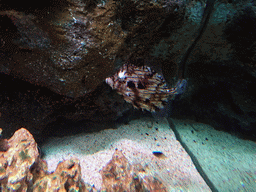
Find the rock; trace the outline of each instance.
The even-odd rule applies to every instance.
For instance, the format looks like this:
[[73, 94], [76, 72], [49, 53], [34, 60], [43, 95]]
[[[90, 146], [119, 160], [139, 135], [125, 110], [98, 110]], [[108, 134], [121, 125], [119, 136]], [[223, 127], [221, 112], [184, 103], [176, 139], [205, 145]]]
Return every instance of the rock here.
[[39, 162], [33, 166], [33, 169], [31, 169], [31, 173], [33, 174], [33, 186], [35, 182], [35, 181], [39, 180], [44, 177], [48, 175], [49, 175], [48, 169], [48, 165], [46, 161], [41, 159], [41, 158], [40, 156]]
[[0, 183], [2, 191], [47, 191], [56, 191], [54, 190], [64, 191], [68, 190], [73, 191], [81, 191], [83, 192], [90, 191], [94, 188], [86, 184], [82, 181], [81, 176], [81, 170], [79, 162], [77, 159], [72, 159], [63, 161], [59, 163], [56, 169], [52, 174], [48, 172], [47, 162], [41, 159], [40, 159], [38, 150], [37, 145], [33, 137], [25, 128], [21, 128], [15, 132], [13, 136], [7, 141], [9, 147], [7, 151], [0, 151]]
[[157, 191], [166, 192], [168, 191], [165, 187], [162, 182], [161, 182], [156, 178], [152, 176], [148, 176], [150, 175], [146, 176], [142, 178], [141, 178], [143, 185], [143, 189], [140, 191]]
[[[203, 86], [212, 85], [217, 82], [222, 82], [227, 83], [227, 87], [236, 85], [242, 87], [253, 87], [253, 83], [255, 80], [255, 65], [253, 64], [255, 59], [255, 19], [256, 17], [255, 4], [250, 1], [245, 1], [241, 2], [237, 1], [231, 2], [215, 1], [214, 9], [210, 17], [208, 25], [202, 35], [201, 39], [199, 39], [189, 55], [186, 62], [185, 78], [189, 80], [190, 85], [189, 92], [185, 97], [189, 97], [191, 92], [197, 92], [199, 87]], [[169, 36], [167, 41], [162, 41], [153, 49], [154, 53], [157, 58], [164, 54], [166, 47], [170, 47], [169, 51], [171, 55], [170, 61], [179, 65], [182, 61], [186, 52], [190, 45], [195, 39], [199, 28], [205, 5], [205, 2], [198, 2], [191, 1], [186, 4], [185, 9], [185, 18], [180, 27]], [[171, 76], [172, 70], [169, 71], [169, 76]], [[171, 42], [173, 46], [169, 46], [169, 42]], [[166, 68], [168, 64], [163, 63]]]
[[[255, 140], [256, 132], [255, 127], [256, 123], [255, 118], [256, 110], [255, 99], [256, 95], [254, 90], [256, 80], [255, 55], [255, 25], [256, 15], [255, 4], [248, 1], [242, 2], [225, 3], [215, 2], [215, 9], [212, 14], [207, 28], [195, 47], [188, 58], [185, 76], [188, 80], [188, 88], [185, 94], [181, 96], [180, 100], [172, 101], [172, 110], [171, 117], [176, 118], [180, 118], [191, 119], [209, 124], [219, 130], [224, 130], [244, 138]], [[172, 38], [184, 45], [178, 36], [173, 35]], [[201, 5], [197, 1], [195, 8], [201, 9]], [[195, 17], [191, 17], [192, 21], [197, 24]], [[175, 48], [180, 50], [180, 47]]]
[[125, 35], [118, 23], [111, 18], [115, 17], [116, 7], [112, 1], [108, 1], [103, 7], [97, 6], [92, 10], [88, 11], [85, 4], [80, 1], [73, 1], [71, 6], [68, 2], [61, 10], [55, 10], [59, 8], [57, 4], [50, 8], [54, 10], [51, 14], [42, 10], [32, 14], [16, 11], [4, 11], [0, 12], [5, 28], [1, 33], [4, 33], [1, 43], [1, 52], [4, 58], [0, 62], [1, 65], [0, 70], [7, 74], [11, 74], [21, 79], [26, 80], [34, 84], [45, 86], [50, 89], [59, 94], [74, 97], [82, 96], [93, 90], [108, 76], [119, 66], [114, 64], [114, 60], [116, 53], [121, 45]]
[[[122, 2], [110, 0], [102, 2], [92, 1], [85, 2], [80, 0], [69, 0], [62, 2], [56, 2], [52, 5], [47, 1], [43, 2], [38, 5], [33, 4], [28, 7], [21, 5], [23, 9], [14, 4], [9, 5], [7, 1], [0, 6], [6, 11], [0, 11], [1, 23], [4, 27], [1, 30], [1, 52], [0, 71], [39, 85], [45, 86], [56, 93], [75, 98], [83, 96], [92, 91], [106, 79], [120, 68], [125, 60], [138, 60], [145, 56], [149, 57], [149, 52], [153, 45], [164, 38], [160, 36], [165, 32], [162, 28], [170, 28], [174, 29], [180, 22], [183, 15], [180, 10], [183, 1], [167, 3], [168, 2], [152, 2], [148, 0], [142, 2], [138, 1], [128, 0]], [[14, 10], [9, 8], [14, 6]], [[165, 33], [169, 34], [170, 30]]]
[[[107, 191], [138, 191], [136, 192], [143, 191], [167, 191], [167, 190], [160, 180], [156, 178], [151, 177], [153, 176], [142, 174], [146, 171], [139, 165], [134, 166], [129, 163], [125, 156], [121, 153], [123, 152], [116, 149], [115, 153], [114, 153], [112, 158], [108, 164], [101, 170], [102, 180], [103, 180], [102, 189], [100, 190]], [[140, 169], [136, 168], [140, 166]]]
[[1, 106], [0, 109], [1, 113], [0, 124], [3, 129], [3, 138], [8, 138], [12, 136], [16, 130], [17, 130], [21, 127], [26, 127], [27, 130], [32, 133], [35, 138], [42, 137], [41, 133], [44, 127], [51, 122], [56, 120], [56, 117], [53, 116], [55, 110], [56, 110], [62, 105], [66, 104], [71, 101], [65, 98], [50, 91], [48, 89], [33, 85], [27, 82], [22, 81], [18, 79], [14, 79], [9, 76], [1, 74], [0, 77], [0, 90], [1, 88], [0, 99]]
[[[32, 133], [36, 140], [38, 142], [46, 137], [48, 133], [56, 131], [56, 125], [59, 121], [63, 122], [65, 120], [73, 124], [78, 121], [91, 121], [95, 122], [102, 121], [114, 121], [123, 116], [125, 112], [126, 112], [133, 107], [125, 102], [120, 95], [111, 90], [112, 89], [105, 84], [98, 87], [92, 92], [83, 97], [76, 99], [56, 94], [48, 89], [40, 86], [36, 86], [24, 81], [18, 79], [14, 79], [9, 76], [1, 74], [0, 77], [0, 104], [1, 102], [0, 111], [0, 126], [4, 129], [3, 134], [3, 138], [9, 138], [15, 131], [21, 127], [24, 127]], [[55, 128], [53, 124], [53, 122], [55, 122]]]
[[22, 128], [15, 132], [15, 133], [8, 141], [9, 149], [5, 152], [0, 152], [0, 166], [1, 174], [0, 180], [1, 186], [3, 191], [26, 191], [32, 186], [33, 182], [33, 175], [31, 172], [32, 168], [39, 160], [39, 155], [37, 145], [32, 135], [26, 130], [26, 129]]
[[2, 130], [0, 127], [0, 151], [5, 152], [9, 149], [8, 140], [7, 139], [3, 139], [1, 138], [2, 136]]
[[136, 189], [141, 188], [139, 180], [135, 178], [134, 172], [133, 168], [128, 161], [124, 156], [121, 151], [116, 150], [111, 160], [101, 171], [101, 173], [103, 181], [102, 190], [109, 191], [136, 191]]
[[54, 173], [49, 174], [37, 179], [34, 184], [32, 188], [34, 192], [47, 191], [76, 191], [85, 191], [83, 192], [90, 191], [85, 189], [85, 186], [81, 179], [81, 170], [79, 162], [77, 159], [70, 159], [59, 163]]

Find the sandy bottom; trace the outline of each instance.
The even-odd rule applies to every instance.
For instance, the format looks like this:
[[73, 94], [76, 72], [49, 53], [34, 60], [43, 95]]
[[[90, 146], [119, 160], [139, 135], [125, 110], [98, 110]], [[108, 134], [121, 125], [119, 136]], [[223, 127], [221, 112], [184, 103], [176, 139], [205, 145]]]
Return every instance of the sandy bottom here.
[[225, 132], [216, 130], [214, 128], [207, 124], [190, 121], [171, 119], [174, 125], [181, 136], [181, 139], [197, 159], [203, 170], [218, 191], [232, 192], [236, 191], [243, 192], [251, 192], [256, 191], [256, 143], [248, 140], [244, 140]]
[[[120, 149], [131, 164], [135, 164], [139, 163], [144, 166], [147, 165], [150, 171], [151, 175], [158, 177], [165, 185], [168, 189], [168, 191], [211, 191], [196, 169], [191, 160], [191, 159], [176, 139], [174, 133], [169, 127], [169, 125], [166, 119], [156, 121], [156, 120], [148, 118], [143, 118], [138, 120], [134, 120], [125, 125], [121, 125], [115, 128], [110, 127], [99, 132], [82, 134], [68, 137], [58, 138], [52, 138], [42, 146], [42, 150], [45, 155], [44, 158], [47, 162], [50, 171], [54, 171], [57, 165], [60, 161], [74, 157], [79, 158], [82, 171], [83, 179], [85, 182], [95, 186], [99, 190], [102, 184], [102, 179], [99, 172], [111, 159], [115, 149]], [[161, 158], [157, 157], [152, 154], [153, 151], [161, 151], [167, 158]]]

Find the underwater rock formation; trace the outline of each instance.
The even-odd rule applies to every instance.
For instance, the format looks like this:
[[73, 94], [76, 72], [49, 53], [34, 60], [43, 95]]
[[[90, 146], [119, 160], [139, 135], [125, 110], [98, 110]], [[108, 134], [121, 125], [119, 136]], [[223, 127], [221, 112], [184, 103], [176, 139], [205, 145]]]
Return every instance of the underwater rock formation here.
[[[48, 172], [47, 162], [41, 159], [39, 153], [36, 142], [33, 137], [24, 127], [15, 132], [13, 136], [7, 141], [9, 147], [7, 151], [0, 151], [0, 189], [4, 191], [63, 191], [78, 191], [82, 192], [97, 191], [94, 187], [87, 184], [82, 180], [81, 169], [78, 159], [73, 159], [66, 160], [59, 162], [56, 169], [53, 173]], [[116, 150], [110, 162], [105, 166], [101, 172], [102, 178], [103, 180], [102, 189], [106, 190], [115, 191], [125, 190], [130, 191], [138, 191], [138, 192], [155, 190], [166, 191], [166, 189], [162, 183], [155, 177], [154, 178], [145, 172], [145, 170], [141, 165], [135, 166], [141, 168], [139, 169], [135, 168], [130, 164], [121, 151]]]
[[39, 176], [35, 181], [33, 185], [32, 190], [36, 192], [45, 191], [86, 191], [84, 192], [89, 191], [89, 190], [85, 188], [85, 184], [83, 182], [81, 178], [81, 170], [79, 162], [77, 159], [70, 159], [59, 163], [56, 169], [53, 173], [50, 174], [40, 175]]
[[193, 119], [197, 121], [206, 123], [211, 125], [218, 130], [224, 130], [243, 138], [255, 140], [256, 132], [256, 123], [255, 119], [256, 109], [256, 95], [254, 90], [256, 85], [255, 49], [256, 17], [255, 2], [247, 1], [242, 2], [223, 3], [217, 2], [208, 25], [201, 39], [197, 44], [188, 59], [185, 77], [189, 79], [189, 85], [186, 93], [181, 96], [180, 100], [172, 101], [172, 112], [171, 117], [176, 118]]
[[153, 177], [149, 175], [145, 176], [145, 168], [144, 170], [142, 166], [137, 166], [141, 168], [139, 169], [135, 166], [131, 165], [122, 153], [122, 151], [120, 151], [116, 149], [116, 150], [111, 160], [101, 171], [101, 173], [103, 181], [102, 190], [107, 191], [160, 191], [164, 192], [167, 191], [166, 187], [158, 179]]
[[[0, 71], [30, 82], [34, 84], [45, 86], [56, 93], [76, 98], [83, 96], [92, 91], [108, 77], [121, 67], [122, 63], [120, 60], [127, 60], [132, 53], [137, 53], [130, 58], [142, 57], [156, 40], [158, 41], [162, 38], [155, 35], [168, 17], [172, 14], [178, 15], [179, 11], [173, 11], [177, 3], [175, 2], [167, 4], [162, 2], [152, 2], [148, 0], [143, 2], [130, 0], [124, 1], [116, 1], [110, 0], [102, 2], [94, 1], [69, 0], [65, 1], [47, 1], [43, 2], [38, 5], [33, 4], [26, 8], [26, 5], [9, 5], [7, 1], [1, 3], [0, 19], [1, 27], [0, 55], [1, 53], [0, 67]], [[143, 42], [148, 42], [147, 46]]]
[[38, 150], [37, 145], [33, 137], [26, 129], [22, 128], [15, 132], [13, 136], [7, 142], [9, 147], [7, 151], [0, 151], [0, 179], [1, 189], [4, 191], [28, 191], [31, 186], [32, 186], [33, 182], [33, 175], [31, 171], [35, 165], [39, 162], [39, 154]]
[[[114, 121], [123, 116], [124, 113], [129, 111], [132, 107], [131, 105], [125, 102], [121, 96], [114, 92], [112, 90], [106, 83], [98, 87], [92, 92], [78, 99], [74, 99], [54, 93], [48, 89], [40, 86], [36, 86], [29, 83], [6, 75], [0, 74], [0, 104], [1, 102], [0, 111], [0, 126], [4, 128], [3, 137], [8, 138], [18, 129], [21, 127], [26, 127], [33, 135], [37, 141], [46, 137], [48, 133], [56, 131], [56, 126], [46, 130], [49, 124], [53, 123], [57, 120], [64, 118], [71, 121], [90, 121], [95, 122], [110, 121]], [[60, 122], [63, 124], [63, 120]]]
[[4, 25], [8, 34], [2, 29], [3, 35], [1, 49], [1, 54], [4, 59], [1, 63], [1, 71], [7, 74], [11, 74], [17, 77], [35, 84], [45, 86], [50, 89], [59, 94], [74, 97], [82, 96], [96, 88], [115, 68], [119, 68], [114, 63], [115, 53], [121, 45], [122, 40], [124, 36], [120, 26], [111, 18], [115, 16], [115, 7], [112, 2], [107, 3], [104, 8], [96, 7], [93, 11], [83, 10], [79, 10], [81, 1], [73, 2], [75, 4], [64, 7], [60, 10], [49, 13], [41, 11], [34, 15], [16, 11], [4, 11], [0, 12], [2, 19], [2, 25]]

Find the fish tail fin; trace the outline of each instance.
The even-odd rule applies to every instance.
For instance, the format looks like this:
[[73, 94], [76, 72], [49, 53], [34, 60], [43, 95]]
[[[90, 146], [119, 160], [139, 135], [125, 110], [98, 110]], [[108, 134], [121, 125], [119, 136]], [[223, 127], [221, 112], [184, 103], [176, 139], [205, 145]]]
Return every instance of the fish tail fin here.
[[184, 93], [187, 87], [187, 83], [188, 83], [186, 79], [181, 79], [183, 80], [178, 80], [178, 81], [175, 87], [176, 94], [180, 94]]

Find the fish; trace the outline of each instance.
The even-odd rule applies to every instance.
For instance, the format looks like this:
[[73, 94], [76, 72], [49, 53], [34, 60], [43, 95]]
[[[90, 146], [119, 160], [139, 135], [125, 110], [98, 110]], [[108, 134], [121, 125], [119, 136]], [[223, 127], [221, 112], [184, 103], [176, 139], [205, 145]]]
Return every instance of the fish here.
[[163, 109], [168, 103], [169, 99], [173, 98], [177, 95], [183, 93], [185, 89], [187, 84], [187, 80], [181, 80], [177, 82], [176, 86], [172, 88], [168, 88], [168, 87], [162, 75], [161, 75], [154, 70], [148, 66], [136, 66], [130, 63], [125, 63], [117, 73], [110, 77], [106, 78], [105, 82], [113, 89], [117, 91], [118, 94], [122, 95], [125, 101], [132, 104], [134, 108], [148, 111], [153, 112], [159, 111]]

